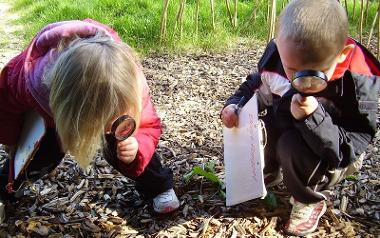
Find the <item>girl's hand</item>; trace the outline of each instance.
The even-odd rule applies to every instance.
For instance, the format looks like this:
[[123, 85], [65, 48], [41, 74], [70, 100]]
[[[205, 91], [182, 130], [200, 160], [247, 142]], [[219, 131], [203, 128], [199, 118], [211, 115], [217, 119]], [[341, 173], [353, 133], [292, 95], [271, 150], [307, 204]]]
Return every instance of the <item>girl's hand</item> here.
[[138, 143], [136, 139], [136, 138], [131, 136], [131, 137], [128, 138], [122, 141], [119, 141], [117, 145], [117, 157], [126, 164], [131, 164], [136, 157], [136, 156], [138, 149]]
[[295, 94], [292, 98], [291, 105], [290, 109], [293, 116], [296, 120], [302, 120], [306, 118], [310, 115], [316, 110], [318, 106], [318, 102], [316, 98], [314, 96], [310, 96], [304, 97], [299, 94]]
[[237, 105], [233, 104], [230, 104], [222, 110], [221, 117], [221, 119], [224, 125], [228, 128], [230, 128], [238, 126], [238, 116], [236, 112], [235, 112], [237, 108]]

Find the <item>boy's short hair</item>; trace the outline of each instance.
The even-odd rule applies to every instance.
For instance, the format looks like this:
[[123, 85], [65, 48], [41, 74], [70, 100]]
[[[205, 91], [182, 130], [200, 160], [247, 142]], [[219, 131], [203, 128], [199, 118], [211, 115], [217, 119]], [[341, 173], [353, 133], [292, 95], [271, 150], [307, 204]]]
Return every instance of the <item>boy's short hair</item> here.
[[344, 47], [348, 34], [348, 20], [347, 15], [344, 9], [337, 0], [292, 0], [281, 13], [278, 25], [277, 37], [295, 42], [297, 46], [301, 51], [306, 52], [304, 60], [308, 62], [321, 62], [328, 56], [335, 55], [337, 56]]

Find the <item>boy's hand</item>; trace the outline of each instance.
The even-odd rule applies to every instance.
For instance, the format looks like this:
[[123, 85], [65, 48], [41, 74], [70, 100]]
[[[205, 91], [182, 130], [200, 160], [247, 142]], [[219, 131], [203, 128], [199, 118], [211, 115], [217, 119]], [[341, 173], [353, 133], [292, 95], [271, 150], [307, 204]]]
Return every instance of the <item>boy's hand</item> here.
[[314, 112], [317, 108], [318, 107], [318, 103], [317, 99], [313, 96], [309, 96], [305, 97], [300, 95], [301, 94], [294, 94], [292, 98], [291, 105], [290, 109], [293, 116], [296, 120], [300, 120], [304, 119]]
[[131, 136], [131, 137], [128, 138], [122, 141], [119, 141], [117, 145], [117, 157], [126, 164], [131, 164], [136, 157], [136, 156], [138, 149], [138, 143], [136, 139], [136, 138]]
[[238, 126], [238, 116], [236, 113], [237, 105], [234, 104], [230, 104], [222, 110], [221, 117], [223, 124], [228, 128], [230, 128]]

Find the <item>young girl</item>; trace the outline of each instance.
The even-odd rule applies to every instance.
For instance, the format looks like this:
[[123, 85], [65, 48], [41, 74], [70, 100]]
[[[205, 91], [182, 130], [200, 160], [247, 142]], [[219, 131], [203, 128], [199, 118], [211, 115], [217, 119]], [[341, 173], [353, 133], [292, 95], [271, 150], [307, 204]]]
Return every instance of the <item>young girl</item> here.
[[[28, 168], [28, 172], [34, 171], [41, 176], [55, 168], [67, 152], [74, 156], [82, 168], [88, 165], [97, 151], [102, 148], [107, 161], [124, 175], [136, 181], [136, 187], [144, 198], [153, 200], [154, 210], [159, 213], [171, 212], [179, 207], [179, 201], [173, 189], [172, 174], [171, 169], [163, 168], [155, 151], [161, 132], [160, 120], [150, 98], [148, 86], [140, 65], [131, 48], [120, 40], [116, 32], [106, 26], [87, 18], [83, 21], [69, 21], [54, 23], [47, 26], [38, 33], [26, 50], [11, 60], [1, 71], [0, 82], [0, 144], [6, 145], [11, 156], [14, 153], [23, 123], [24, 114], [32, 109], [43, 117], [46, 125], [46, 133], [41, 141], [39, 149]], [[136, 121], [136, 131], [126, 140], [118, 140], [110, 133], [113, 122], [122, 115], [127, 115]], [[8, 168], [4, 168], [0, 177], [1, 193], [3, 200], [7, 195], [5, 189]]]

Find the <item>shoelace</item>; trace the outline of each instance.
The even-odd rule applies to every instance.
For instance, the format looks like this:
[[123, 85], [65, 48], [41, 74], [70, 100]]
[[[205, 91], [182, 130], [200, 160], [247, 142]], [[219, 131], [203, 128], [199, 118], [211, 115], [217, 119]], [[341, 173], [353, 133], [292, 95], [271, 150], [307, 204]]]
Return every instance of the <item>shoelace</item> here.
[[294, 219], [304, 219], [304, 218], [309, 216], [313, 210], [314, 209], [313, 205], [309, 205], [303, 204], [299, 202], [295, 202], [297, 203], [293, 206], [293, 210], [291, 214], [291, 218]]

